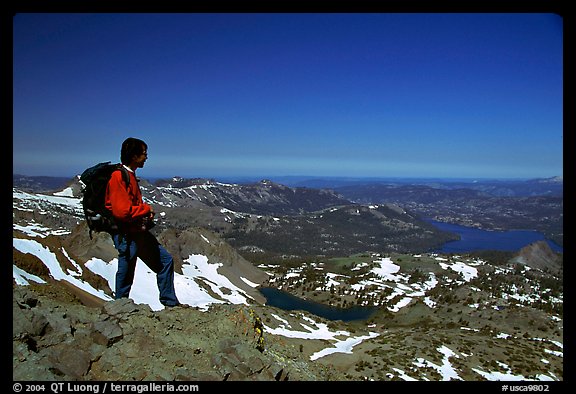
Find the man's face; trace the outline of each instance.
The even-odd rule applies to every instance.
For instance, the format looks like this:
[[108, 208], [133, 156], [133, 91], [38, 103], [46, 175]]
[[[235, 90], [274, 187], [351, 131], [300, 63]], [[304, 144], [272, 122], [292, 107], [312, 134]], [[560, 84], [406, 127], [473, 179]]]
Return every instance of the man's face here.
[[147, 159], [147, 150], [145, 147], [144, 149], [140, 155], [134, 156], [134, 163], [135, 163], [137, 168], [141, 168], [143, 167], [145, 162]]

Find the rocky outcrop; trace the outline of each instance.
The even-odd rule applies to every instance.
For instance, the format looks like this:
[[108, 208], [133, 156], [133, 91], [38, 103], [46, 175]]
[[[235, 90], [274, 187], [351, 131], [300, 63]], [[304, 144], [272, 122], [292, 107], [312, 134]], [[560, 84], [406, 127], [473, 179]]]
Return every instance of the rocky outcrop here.
[[128, 380], [151, 381], [235, 381], [323, 380], [324, 376], [320, 367], [308, 362], [292, 347], [272, 341], [266, 343], [265, 350], [258, 349], [248, 307], [244, 305], [216, 305], [207, 313], [188, 307], [177, 307], [154, 312], [146, 305], [139, 305], [128, 299], [105, 302], [100, 308], [86, 307], [72, 300], [55, 299], [53, 295], [42, 295], [50, 286], [13, 287], [13, 380], [78, 381]]
[[563, 267], [562, 261], [563, 261], [562, 257], [554, 252], [545, 241], [537, 241], [522, 248], [516, 256], [510, 261], [528, 266], [530, 267], [557, 274], [561, 272]]

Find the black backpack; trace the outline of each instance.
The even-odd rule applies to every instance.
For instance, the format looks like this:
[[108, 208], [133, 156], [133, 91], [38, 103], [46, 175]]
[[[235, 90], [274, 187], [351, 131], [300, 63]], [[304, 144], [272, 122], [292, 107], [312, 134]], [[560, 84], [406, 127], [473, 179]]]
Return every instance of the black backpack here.
[[84, 214], [89, 230], [90, 237], [92, 240], [92, 232], [107, 232], [112, 235], [118, 231], [118, 227], [114, 218], [109, 210], [105, 208], [105, 195], [108, 182], [113, 172], [117, 170], [121, 171], [126, 185], [130, 184], [130, 177], [126, 169], [120, 164], [111, 164], [111, 162], [102, 162], [85, 170], [81, 175], [80, 179], [84, 185], [82, 192], [83, 196], [82, 203]]

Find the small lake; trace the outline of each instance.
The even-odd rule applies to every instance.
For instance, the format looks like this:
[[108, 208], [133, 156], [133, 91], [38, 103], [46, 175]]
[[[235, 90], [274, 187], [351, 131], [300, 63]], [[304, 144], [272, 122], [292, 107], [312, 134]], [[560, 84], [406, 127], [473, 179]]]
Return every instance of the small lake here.
[[445, 223], [427, 219], [426, 221], [432, 224], [441, 230], [458, 234], [461, 239], [457, 241], [451, 241], [443, 245], [442, 248], [435, 250], [435, 252], [444, 253], [464, 253], [481, 250], [517, 251], [526, 246], [536, 241], [545, 240], [553, 251], [563, 253], [562, 247], [546, 239], [542, 233], [531, 230], [488, 231], [454, 224]]
[[357, 320], [364, 320], [370, 317], [377, 308], [373, 307], [362, 307], [360, 306], [348, 308], [340, 308], [330, 306], [307, 300], [302, 299], [284, 291], [269, 287], [259, 289], [266, 299], [266, 304], [272, 306], [285, 310], [303, 310], [332, 321], [341, 320], [347, 322]]

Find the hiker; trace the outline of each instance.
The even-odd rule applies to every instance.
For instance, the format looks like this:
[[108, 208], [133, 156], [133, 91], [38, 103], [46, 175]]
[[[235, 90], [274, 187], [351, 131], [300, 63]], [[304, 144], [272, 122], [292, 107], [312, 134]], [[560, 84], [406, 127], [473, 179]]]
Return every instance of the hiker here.
[[123, 143], [121, 149], [121, 162], [129, 176], [128, 184], [124, 181], [122, 173], [123, 169], [113, 172], [106, 189], [105, 202], [106, 208], [111, 211], [118, 225], [118, 231], [112, 234], [113, 241], [118, 253], [118, 267], [116, 275], [115, 292], [115, 299], [128, 298], [133, 283], [137, 258], [140, 257], [152, 271], [156, 273], [160, 302], [166, 307], [181, 305], [175, 293], [174, 282], [174, 268], [173, 257], [158, 241], [154, 235], [149, 231], [153, 224], [154, 212], [151, 206], [143, 202], [141, 191], [135, 173], [137, 168], [142, 168], [147, 158], [147, 144], [142, 140], [129, 137]]

